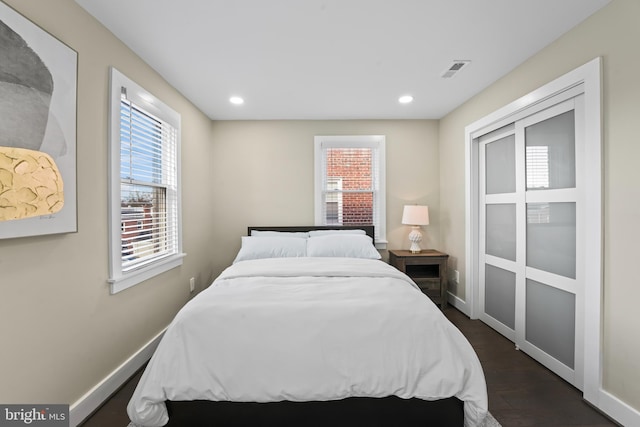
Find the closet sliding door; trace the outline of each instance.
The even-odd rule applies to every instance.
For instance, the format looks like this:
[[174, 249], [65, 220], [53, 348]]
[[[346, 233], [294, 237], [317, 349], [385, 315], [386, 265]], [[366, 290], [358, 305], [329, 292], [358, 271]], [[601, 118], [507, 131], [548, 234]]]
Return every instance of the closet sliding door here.
[[581, 233], [584, 213], [581, 200], [584, 157], [580, 132], [583, 112], [582, 95], [545, 109], [479, 138], [480, 174], [479, 220], [480, 226], [480, 254], [479, 273], [480, 319], [513, 341], [520, 348], [576, 387], [582, 390], [583, 336], [582, 312], [584, 293], [580, 284], [584, 282], [584, 254]]
[[480, 217], [479, 221], [483, 228], [481, 234], [481, 247], [484, 251], [480, 265], [480, 319], [497, 330], [511, 340], [515, 341], [516, 322], [517, 278], [521, 276], [518, 253], [518, 225], [522, 223], [523, 218], [518, 218], [520, 192], [516, 189], [522, 186], [518, 171], [523, 168], [517, 164], [515, 125], [513, 124], [480, 137], [480, 164], [484, 167], [480, 174], [481, 182]]

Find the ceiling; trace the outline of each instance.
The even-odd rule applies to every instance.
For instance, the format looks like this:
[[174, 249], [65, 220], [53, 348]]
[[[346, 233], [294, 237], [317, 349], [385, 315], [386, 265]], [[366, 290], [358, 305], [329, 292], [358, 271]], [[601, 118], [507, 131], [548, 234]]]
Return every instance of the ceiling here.
[[[605, 5], [608, 0], [126, 0], [75, 0], [208, 116], [214, 120], [331, 119], [439, 119], [504, 75]], [[445, 79], [440, 76], [456, 60], [472, 61], [451, 78]], [[400, 104], [397, 99], [406, 93], [414, 96], [413, 103]], [[230, 96], [240, 96], [245, 100], [241, 106], [229, 102]]]

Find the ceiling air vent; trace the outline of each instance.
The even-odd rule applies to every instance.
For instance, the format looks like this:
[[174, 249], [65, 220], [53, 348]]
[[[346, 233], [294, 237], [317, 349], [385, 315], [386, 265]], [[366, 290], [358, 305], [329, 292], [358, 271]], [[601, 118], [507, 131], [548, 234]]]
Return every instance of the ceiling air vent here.
[[441, 77], [444, 78], [450, 78], [452, 77], [463, 68], [472, 62], [468, 60], [455, 60], [449, 67], [442, 72]]

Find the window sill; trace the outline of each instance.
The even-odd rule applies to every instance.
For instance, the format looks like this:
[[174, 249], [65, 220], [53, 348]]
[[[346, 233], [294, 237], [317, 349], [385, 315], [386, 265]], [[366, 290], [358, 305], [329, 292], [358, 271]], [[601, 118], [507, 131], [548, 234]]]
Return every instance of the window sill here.
[[381, 250], [386, 250], [388, 242], [389, 241], [383, 240], [379, 240], [381, 241], [376, 241], [375, 244], [376, 249]]
[[178, 266], [182, 265], [183, 259], [186, 255], [184, 252], [179, 254], [175, 254], [153, 264], [130, 272], [124, 273], [119, 277], [109, 279], [108, 281], [110, 285], [110, 293], [113, 294], [117, 293], [129, 288]]

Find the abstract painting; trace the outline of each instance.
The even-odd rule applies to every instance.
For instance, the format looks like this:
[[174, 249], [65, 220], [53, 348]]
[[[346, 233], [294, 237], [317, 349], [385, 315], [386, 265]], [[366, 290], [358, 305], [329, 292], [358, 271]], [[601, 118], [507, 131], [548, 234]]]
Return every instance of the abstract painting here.
[[0, 238], [10, 238], [77, 231], [76, 151], [77, 53], [66, 45], [0, 1]]

